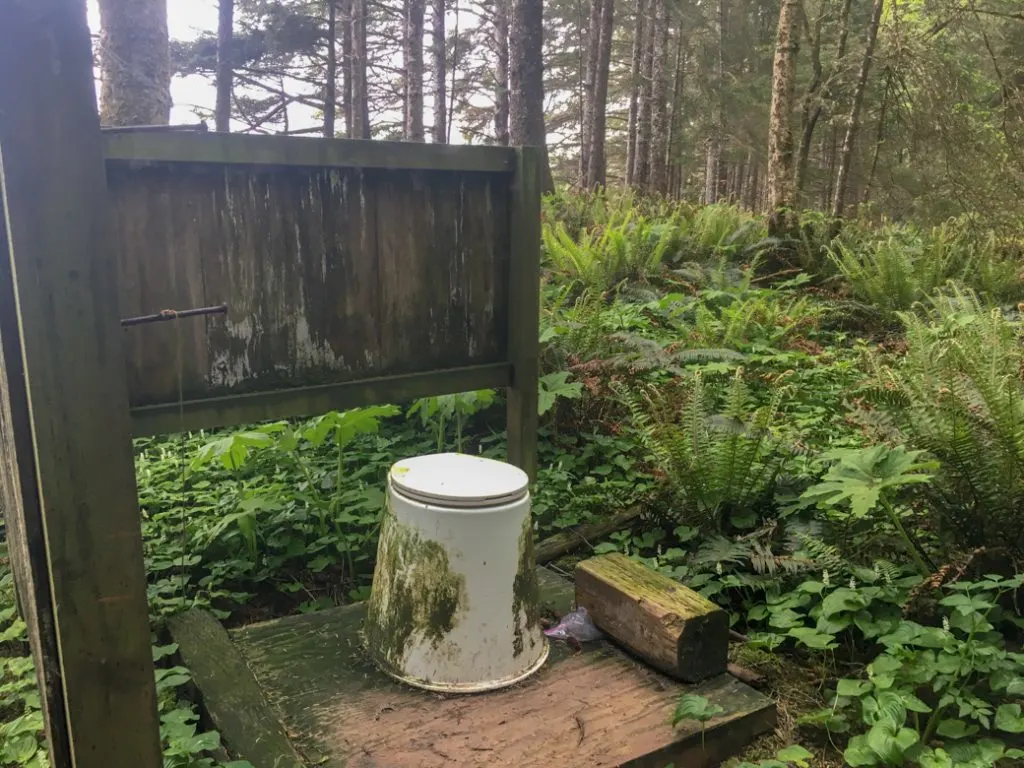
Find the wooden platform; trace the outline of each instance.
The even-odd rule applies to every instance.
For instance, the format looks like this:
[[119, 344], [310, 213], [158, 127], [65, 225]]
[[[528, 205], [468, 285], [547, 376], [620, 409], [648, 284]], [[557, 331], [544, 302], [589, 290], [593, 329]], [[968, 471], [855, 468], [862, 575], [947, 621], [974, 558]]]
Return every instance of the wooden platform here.
[[[775, 703], [727, 674], [693, 687], [678, 684], [603, 643], [577, 654], [557, 642], [545, 667], [524, 683], [499, 692], [469, 696], [446, 696], [409, 689], [380, 674], [364, 655], [358, 636], [365, 609], [361, 604], [254, 625], [227, 633], [207, 613], [191, 612], [172, 621], [172, 632], [203, 696], [206, 711], [229, 747], [258, 768], [291, 768], [302, 765], [357, 768], [433, 768], [443, 766], [516, 766], [520, 768], [590, 768], [608, 766], [698, 768], [717, 764], [775, 725]], [[702, 741], [700, 724], [686, 721], [674, 730], [668, 721], [680, 693], [700, 693], [725, 711], [705, 726]], [[570, 608], [574, 595], [570, 583], [540, 568], [542, 600], [559, 615]]]

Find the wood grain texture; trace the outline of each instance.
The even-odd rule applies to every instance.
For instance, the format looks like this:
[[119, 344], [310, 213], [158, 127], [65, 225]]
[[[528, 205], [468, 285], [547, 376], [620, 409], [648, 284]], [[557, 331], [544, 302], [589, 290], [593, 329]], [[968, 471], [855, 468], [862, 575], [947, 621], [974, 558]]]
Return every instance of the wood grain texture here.
[[232, 644], [226, 631], [212, 615], [202, 609], [194, 609], [169, 619], [168, 626], [185, 666], [189, 668], [195, 683], [203, 694], [204, 710], [217, 730], [231, 734], [230, 748], [235, 752], [241, 754], [256, 768], [300, 768], [305, 764], [291, 743], [278, 716], [268, 705], [256, 680]]
[[130, 399], [133, 408], [177, 402], [179, 353], [186, 401], [346, 382], [383, 376], [507, 361], [508, 261], [509, 257], [507, 175], [438, 172], [160, 163], [141, 167], [108, 160], [108, 180], [115, 210], [122, 312], [130, 315], [227, 303], [228, 314], [126, 328]]
[[19, 336], [17, 312], [4, 216], [3, 189], [0, 183], [0, 501], [3, 505], [8, 553], [15, 583], [18, 610], [26, 625], [38, 682], [51, 760], [58, 766], [70, 764], [70, 746], [64, 714], [64, 694], [61, 682], [60, 659], [50, 584], [42, 516], [36, 482], [29, 408]]
[[514, 163], [514, 150], [506, 147], [453, 145], [295, 137], [183, 132], [165, 133], [136, 132], [105, 134], [105, 155], [109, 160], [128, 161], [138, 164], [167, 162], [248, 165], [331, 167], [511, 173]]
[[662, 672], [688, 682], [697, 682], [725, 673], [727, 664], [729, 622], [727, 614], [702, 596], [673, 580], [617, 552], [581, 561], [575, 569], [576, 602], [587, 609], [595, 623], [615, 640]]
[[507, 407], [508, 429], [508, 460], [525, 471], [532, 479], [536, 479], [537, 465], [536, 437], [538, 426], [539, 325], [539, 270], [541, 227], [540, 191], [544, 159], [543, 151], [532, 147], [516, 149], [517, 157], [515, 179], [511, 194], [511, 257], [509, 281], [508, 355], [513, 367], [513, 382], [508, 392]]
[[[665, 766], [671, 762], [691, 768], [714, 765], [775, 724], [773, 702], [725, 674], [694, 688], [678, 684], [637, 663], [608, 644], [597, 644], [578, 655], [558, 643], [543, 670], [517, 686], [480, 696], [441, 696], [399, 685], [373, 668], [362, 647], [359, 630], [366, 608], [361, 604], [244, 627], [230, 633], [234, 642], [305, 759], [312, 764], [369, 768], [439, 768], [443, 766], [504, 766], [586, 768], [597, 766]], [[723, 707], [724, 713], [706, 725], [702, 748], [700, 724], [684, 722], [674, 731], [668, 723], [677, 696], [692, 691]], [[561, 614], [570, 608], [573, 594], [569, 583], [538, 568], [542, 603]]]
[[[45, 561], [40, 564], [38, 542], [27, 550], [34, 581], [19, 588], [23, 599], [41, 587], [42, 571], [48, 570], [63, 699], [62, 712], [44, 692], [51, 737], [61, 732], [57, 720], [64, 720], [70, 743], [55, 747], [57, 768], [109, 768], [114, 750], [117, 764], [153, 768], [161, 764], [154, 680], [122, 346], [118, 321], [117, 275], [110, 234], [101, 139], [92, 74], [92, 52], [84, 5], [73, 0], [0, 0], [0, 70], [9, 75], [0, 79], [0, 170], [8, 244], [0, 292], [16, 304], [17, 325], [12, 328], [10, 308], [6, 308], [0, 329], [5, 361], [21, 357], [22, 368], [8, 368], [7, 405], [10, 416], [3, 448], [5, 465], [18, 471], [6, 481], [8, 495], [21, 494], [8, 514], [22, 519], [26, 533], [37, 537], [40, 516], [45, 537]], [[40, 665], [44, 676], [54, 675], [53, 658]], [[36, 654], [53, 652], [45, 640], [34, 649]], [[36, 633], [50, 630], [39, 621]]]

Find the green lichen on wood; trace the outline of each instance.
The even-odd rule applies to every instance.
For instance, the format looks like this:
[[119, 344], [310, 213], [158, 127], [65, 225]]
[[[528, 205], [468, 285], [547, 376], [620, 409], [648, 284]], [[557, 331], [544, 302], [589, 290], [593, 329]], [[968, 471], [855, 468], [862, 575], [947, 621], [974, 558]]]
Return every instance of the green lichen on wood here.
[[524, 651], [524, 634], [528, 636], [531, 649], [536, 645], [540, 617], [539, 602], [539, 589], [535, 559], [533, 548], [532, 519], [528, 514], [524, 521], [518, 544], [519, 560], [516, 574], [513, 584], [513, 602], [512, 607], [514, 627], [513, 652], [516, 658]]
[[417, 531], [397, 520], [392, 510], [387, 508], [382, 524], [374, 589], [370, 599], [364, 631], [367, 648], [375, 660], [397, 672], [402, 672], [402, 663], [410, 640], [429, 641], [435, 649], [455, 627], [459, 616], [467, 607], [468, 600], [464, 577], [451, 570], [447, 552], [437, 542], [421, 538]]

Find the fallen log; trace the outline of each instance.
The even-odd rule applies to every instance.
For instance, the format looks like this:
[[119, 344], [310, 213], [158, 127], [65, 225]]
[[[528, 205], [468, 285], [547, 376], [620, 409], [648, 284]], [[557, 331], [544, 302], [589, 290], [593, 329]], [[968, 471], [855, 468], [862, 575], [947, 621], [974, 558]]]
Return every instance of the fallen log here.
[[729, 674], [747, 684], [756, 687], [762, 683], [763, 679], [760, 675], [753, 671], [734, 663], [727, 664], [727, 670]]
[[641, 516], [643, 510], [641, 506], [636, 506], [620, 512], [608, 518], [583, 525], [577, 528], [560, 532], [539, 542], [535, 546], [536, 563], [543, 565], [593, 542], [625, 528]]

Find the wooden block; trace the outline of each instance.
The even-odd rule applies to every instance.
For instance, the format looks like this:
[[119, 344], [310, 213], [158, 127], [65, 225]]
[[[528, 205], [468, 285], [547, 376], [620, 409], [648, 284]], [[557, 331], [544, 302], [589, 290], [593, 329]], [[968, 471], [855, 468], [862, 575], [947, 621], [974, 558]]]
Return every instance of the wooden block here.
[[618, 642], [662, 672], [687, 682], [697, 682], [726, 672], [729, 622], [725, 612], [692, 590], [618, 553], [588, 559], [578, 564], [575, 573], [577, 604], [586, 608], [596, 625]]

